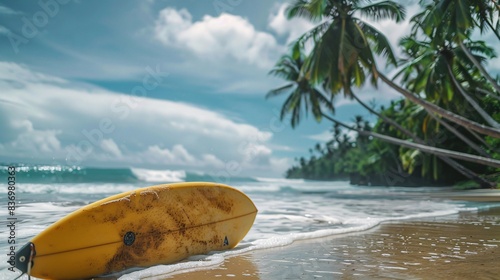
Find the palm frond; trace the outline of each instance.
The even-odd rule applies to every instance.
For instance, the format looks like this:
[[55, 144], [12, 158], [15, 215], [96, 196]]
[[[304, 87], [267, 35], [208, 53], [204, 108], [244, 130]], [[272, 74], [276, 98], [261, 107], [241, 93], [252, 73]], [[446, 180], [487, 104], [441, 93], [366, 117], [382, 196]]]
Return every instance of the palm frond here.
[[271, 90], [267, 93], [265, 97], [266, 99], [277, 96], [283, 93], [284, 93], [294, 87], [294, 85], [295, 84], [291, 83], [284, 86], [280, 87], [276, 89]]
[[339, 29], [331, 26], [321, 39], [317, 41], [311, 54], [306, 60], [304, 66], [305, 71], [306, 70], [306, 75], [312, 84], [320, 84], [327, 74], [329, 69], [332, 64], [338, 63], [338, 45], [337, 38], [339, 38]]
[[322, 117], [322, 113], [320, 101], [317, 94], [313, 91], [308, 94], [312, 112], [314, 117], [315, 117], [316, 121], [320, 121]]
[[491, 59], [497, 57], [497, 55], [494, 48], [488, 46], [485, 41], [473, 41], [465, 43], [465, 46], [469, 49], [471, 53], [476, 54], [481, 54]]
[[395, 56], [390, 43], [386, 36], [379, 31], [374, 27], [364, 22], [359, 24], [361, 28], [368, 38], [373, 45], [373, 50], [378, 54], [388, 59], [389, 64], [396, 66], [397, 64], [397, 60]]
[[292, 4], [287, 8], [286, 13], [288, 19], [299, 17], [305, 18], [314, 22], [315, 21], [321, 20], [323, 16], [322, 13], [323, 8], [326, 4], [327, 0], [298, 0]]
[[302, 35], [291, 44], [296, 44], [300, 43], [302, 46], [307, 42], [312, 39], [316, 42], [316, 41], [320, 40], [320, 39], [330, 27], [332, 23], [331, 21], [325, 21]]
[[470, 1], [462, 0], [455, 0], [454, 3], [455, 5], [454, 9], [456, 20], [456, 28], [460, 30], [455, 30], [460, 33], [464, 33], [464, 31], [472, 27], [473, 25], [473, 21], [471, 11], [467, 2], [469, 2]]
[[294, 81], [299, 78], [302, 65], [302, 58], [297, 59], [293, 59], [290, 55], [283, 55], [278, 61], [275, 65], [273, 69], [270, 70], [269, 74], [275, 76], [279, 77], [288, 81]]
[[333, 113], [335, 112], [335, 108], [331, 99], [329, 99], [322, 93], [318, 90], [314, 88], [313, 87], [312, 92], [313, 94], [317, 96], [317, 98], [322, 106], [326, 107], [331, 113]]
[[405, 8], [401, 5], [393, 1], [384, 1], [380, 2], [374, 3], [363, 7], [358, 7], [357, 10], [364, 16], [375, 20], [390, 19], [397, 21], [395, 22], [400, 22], [404, 20], [406, 16], [406, 12]]

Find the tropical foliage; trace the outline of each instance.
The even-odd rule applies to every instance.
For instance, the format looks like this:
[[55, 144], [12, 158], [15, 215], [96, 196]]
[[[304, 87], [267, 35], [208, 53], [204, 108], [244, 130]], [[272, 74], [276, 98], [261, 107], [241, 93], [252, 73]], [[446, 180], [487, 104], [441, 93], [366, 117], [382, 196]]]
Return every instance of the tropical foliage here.
[[[401, 39], [399, 47], [402, 57], [397, 59], [386, 36], [371, 25], [368, 21], [388, 19], [398, 22], [404, 20], [406, 15], [404, 7], [392, 1], [348, 0], [297, 0], [288, 8], [288, 18], [303, 17], [319, 24], [301, 37], [292, 46], [289, 54], [283, 56], [270, 73], [289, 81], [287, 85], [269, 92], [267, 97], [288, 94], [281, 111], [282, 118], [291, 113], [291, 127], [298, 125], [304, 112], [311, 112], [318, 122], [324, 118], [335, 122], [330, 142], [315, 147], [316, 153], [309, 159], [302, 158], [287, 172], [287, 176], [322, 179], [334, 179], [356, 174], [373, 178], [395, 173], [405, 178], [412, 176], [436, 182], [444, 182], [446, 178], [460, 179], [470, 178], [486, 188], [493, 185], [490, 175], [495, 173], [500, 166], [499, 156], [500, 128], [500, 88], [498, 80], [486, 70], [485, 63], [496, 56], [495, 50], [483, 41], [471, 38], [474, 32], [493, 34], [500, 40], [499, 6], [491, 0], [420, 0], [422, 10], [411, 19], [412, 33]], [[401, 94], [404, 99], [394, 102], [386, 109], [375, 110], [364, 104], [354, 91], [363, 87], [368, 80], [375, 87], [382, 81]], [[333, 100], [339, 93], [356, 100], [379, 120], [373, 127], [358, 117], [353, 120], [354, 125], [347, 125], [333, 118], [334, 108]], [[379, 68], [380, 57], [386, 65], [398, 68], [398, 72], [394, 79], [388, 78]], [[341, 132], [340, 127], [357, 132], [357, 134]], [[310, 53], [303, 50], [312, 45]]]

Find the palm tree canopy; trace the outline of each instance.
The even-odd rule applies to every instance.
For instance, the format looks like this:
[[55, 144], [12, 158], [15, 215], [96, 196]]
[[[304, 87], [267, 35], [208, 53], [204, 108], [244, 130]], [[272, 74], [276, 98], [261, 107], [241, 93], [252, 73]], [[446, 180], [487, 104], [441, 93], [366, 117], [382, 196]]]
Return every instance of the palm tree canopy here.
[[[410, 36], [402, 39], [399, 43], [403, 48], [406, 57], [399, 62], [402, 68], [394, 77], [402, 76], [402, 81], [412, 92], [419, 93], [424, 93], [427, 98], [431, 100], [439, 100], [446, 103], [453, 100], [455, 90], [447, 70], [449, 65], [453, 70], [455, 78], [462, 84], [468, 88], [473, 89], [479, 88], [488, 91], [492, 89], [486, 85], [486, 81], [468, 58], [462, 49], [451, 42], [443, 42], [442, 46], [434, 43], [429, 39], [419, 40], [414, 37]], [[473, 53], [474, 58], [479, 62], [483, 62], [496, 56], [494, 50], [482, 41], [475, 41], [469, 40], [465, 44]]]
[[500, 24], [498, 17], [500, 10], [495, 1], [489, 0], [420, 0], [421, 5], [425, 7], [424, 11], [414, 16], [411, 20], [417, 24], [414, 27], [414, 32], [419, 28], [427, 35], [438, 39], [442, 36], [435, 35], [445, 34], [450, 38], [462, 40], [468, 37], [468, 33], [473, 29], [477, 27], [483, 33], [489, 29], [498, 37], [500, 33]]
[[384, 56], [389, 64], [396, 65], [396, 59], [388, 39], [378, 30], [362, 19], [363, 17], [377, 20], [384, 19], [393, 19], [399, 22], [405, 18], [405, 11], [404, 7], [392, 1], [385, 1], [373, 2], [369, 0], [298, 0], [288, 8], [288, 18], [303, 17], [315, 21], [321, 21], [321, 23], [310, 31], [306, 33], [297, 40], [296, 44], [303, 45], [312, 39], [314, 43], [314, 47], [309, 56], [304, 62], [302, 73], [314, 84], [321, 84], [334, 95], [343, 90], [345, 95], [349, 95], [353, 86], [360, 87], [365, 83], [367, 76], [371, 75], [371, 84], [376, 85], [377, 79], [376, 63], [374, 53]]
[[317, 121], [321, 121], [323, 109], [333, 112], [334, 110], [333, 103], [321, 92], [313, 86], [310, 83], [305, 77], [301, 75], [301, 71], [304, 61], [304, 57], [302, 54], [295, 58], [291, 55], [285, 55], [277, 62], [275, 66], [270, 72], [270, 74], [277, 76], [289, 82], [289, 83], [281, 87], [274, 89], [267, 93], [266, 98], [278, 96], [289, 92], [290, 93], [282, 106], [280, 117], [282, 121], [289, 113], [291, 116], [291, 125], [294, 129], [299, 123], [302, 115], [310, 110]]

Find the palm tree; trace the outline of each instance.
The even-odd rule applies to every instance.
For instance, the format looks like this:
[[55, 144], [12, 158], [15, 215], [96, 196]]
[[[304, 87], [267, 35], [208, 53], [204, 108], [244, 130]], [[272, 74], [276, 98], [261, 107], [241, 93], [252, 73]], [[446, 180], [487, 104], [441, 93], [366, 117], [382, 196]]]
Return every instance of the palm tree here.
[[[489, 74], [481, 64], [474, 56], [464, 43], [464, 40], [469, 38], [470, 31], [477, 28], [483, 33], [489, 29], [493, 32], [496, 37], [500, 40], [500, 23], [498, 17], [500, 11], [495, 1], [489, 0], [437, 0], [432, 4], [426, 5], [424, 10], [420, 13], [414, 16], [413, 21], [417, 23], [414, 30], [419, 29], [425, 34], [430, 37], [435, 41], [444, 39], [454, 41], [464, 52], [470, 60], [479, 70], [500, 95], [500, 86]], [[495, 25], [494, 19], [498, 20]]]
[[471, 140], [466, 136], [444, 120], [443, 120], [436, 116], [432, 114], [429, 114], [435, 121], [444, 127], [455, 135], [465, 143], [466, 143], [468, 147], [472, 148], [475, 151], [480, 155], [489, 158], [493, 157], [489, 154], [482, 148]]
[[[317, 115], [326, 118], [342, 127], [358, 132], [362, 136], [373, 137], [393, 144], [416, 149], [433, 154], [448, 157], [474, 162], [495, 167], [500, 167], [500, 161], [488, 158], [480, 157], [463, 153], [441, 149], [411, 142], [365, 130], [349, 126], [339, 121], [334, 119], [325, 113], [324, 109], [333, 113], [333, 102], [329, 100], [304, 77], [300, 75], [299, 69], [303, 65], [302, 60], [303, 55], [299, 55], [297, 59], [293, 59], [291, 55], [285, 55], [278, 62], [270, 73], [279, 76], [290, 83], [277, 89], [271, 90], [266, 96], [266, 98], [279, 95], [290, 92], [288, 97], [282, 106], [281, 115], [282, 121], [287, 114], [292, 114], [292, 119], [291, 124], [293, 128], [300, 122], [302, 112], [301, 108], [303, 99], [306, 106], [305, 110], [311, 110], [318, 121]], [[315, 102], [311, 102], [311, 100], [319, 100]]]
[[[305, 17], [313, 21], [322, 20], [319, 25], [303, 35], [296, 41], [296, 45], [304, 45], [309, 39], [314, 39], [314, 47], [310, 55], [305, 62], [303, 72], [313, 84], [324, 83], [324, 87], [329, 89], [332, 94], [338, 94], [342, 89], [345, 95], [349, 95], [353, 86], [362, 86], [365, 82], [367, 72], [371, 77], [371, 81], [375, 86], [377, 79], [376, 63], [372, 50], [385, 56], [390, 64], [396, 65], [396, 58], [386, 37], [375, 28], [361, 19], [358, 15], [378, 19], [392, 18], [399, 22], [405, 19], [405, 11], [404, 7], [392, 1], [384, 1], [374, 4], [369, 1], [351, 0], [298, 0], [288, 8], [288, 19], [299, 16]], [[294, 46], [294, 56], [299, 52], [300, 47]], [[360, 4], [368, 2], [365, 6]]]
[[464, 52], [470, 60], [477, 68], [493, 87], [497, 93], [498, 94], [500, 94], [500, 86], [497, 82], [486, 70], [482, 65], [471, 52], [465, 45], [462, 41], [459, 41], [458, 43], [460, 47]]
[[316, 143], [315, 147], [314, 147], [317, 152], [321, 155], [324, 155], [325, 152], [324, 152], [323, 148], [322, 148], [320, 143]]
[[[489, 125], [498, 129], [500, 125], [482, 109], [480, 105], [476, 102], [462, 85], [463, 82], [473, 88], [480, 87], [485, 84], [480, 73], [487, 74], [481, 64], [495, 56], [494, 50], [481, 41], [471, 41], [470, 36], [471, 30], [468, 22], [465, 18], [460, 22], [455, 22], [460, 15], [452, 16], [446, 14], [440, 16], [441, 22], [437, 25], [435, 11], [441, 11], [446, 6], [445, 12], [450, 13], [449, 8], [455, 5], [445, 0], [440, 6], [430, 5], [421, 13], [414, 16], [412, 20], [415, 23], [412, 36], [401, 39], [401, 44], [410, 58], [406, 60], [406, 67], [402, 70], [407, 78], [409, 68], [414, 68], [419, 65], [427, 65], [422, 69], [417, 69], [417, 73], [415, 85], [421, 85], [425, 83], [425, 90], [426, 96], [432, 95], [439, 81], [444, 85], [441, 89], [450, 100], [453, 96], [453, 91], [457, 90], [474, 109], [486, 120]], [[422, 36], [417, 34], [421, 29], [426, 41], [415, 39]], [[469, 15], [461, 16], [467, 18], [473, 16]], [[490, 88], [482, 88], [484, 92]], [[418, 92], [413, 87], [412, 92]], [[461, 26], [468, 25], [468, 29]], [[458, 11], [464, 8], [459, 6]], [[478, 70], [474, 65], [479, 65]], [[434, 24], [429, 26], [429, 22]], [[479, 82], [477, 77], [481, 77]]]
[[303, 168], [306, 166], [306, 162], [305, 158], [301, 157], [299, 161], [300, 167]]
[[490, 136], [496, 138], [500, 138], [500, 129], [492, 128], [478, 123], [470, 120], [464, 117], [444, 109], [436, 105], [417, 96], [413, 93], [403, 88], [387, 77], [381, 73], [379, 73], [379, 77], [387, 84], [407, 98], [409, 100], [423, 107], [428, 111], [432, 113], [436, 114], [466, 128], [466, 129], [475, 131], [482, 134]]
[[[398, 22], [404, 19], [405, 11], [402, 6], [392, 1], [382, 1], [374, 4], [370, 1], [350, 0], [298, 0], [288, 8], [288, 18], [300, 16], [314, 21], [323, 20], [319, 25], [299, 38], [296, 45], [305, 45], [310, 39], [314, 39], [314, 48], [302, 67], [303, 74], [314, 84], [322, 83], [333, 94], [338, 94], [342, 89], [345, 95], [350, 95], [352, 86], [361, 87], [365, 82], [367, 75], [371, 75], [371, 84], [376, 85], [379, 78], [411, 101], [420, 105], [432, 112], [477, 132], [494, 137], [500, 138], [500, 129], [487, 127], [444, 109], [423, 99], [411, 92], [401, 87], [388, 78], [378, 70], [375, 60], [374, 53], [385, 56], [388, 64], [396, 64], [396, 60], [386, 36], [357, 16], [357, 14], [374, 19], [384, 19], [389, 18], [394, 19]], [[364, 7], [360, 4], [367, 3]]]
[[436, 0], [431, 3], [427, 4], [430, 1], [420, 0], [421, 4], [425, 6], [425, 10], [415, 16], [421, 24], [418, 28], [422, 28], [427, 35], [432, 35], [437, 33], [444, 34], [448, 34], [451, 36], [457, 36], [465, 34], [469, 30], [475, 28], [479, 28], [482, 34], [489, 28], [500, 40], [500, 27], [497, 20], [497, 24], [493, 23], [499, 12], [498, 4], [491, 0]]
[[[342, 90], [348, 95], [353, 95], [351, 85], [360, 86], [365, 82], [366, 72], [372, 75], [372, 84], [376, 84], [376, 77], [378, 73], [371, 48], [379, 54], [385, 54], [389, 63], [395, 64], [396, 60], [393, 54], [387, 39], [378, 31], [353, 15], [357, 12], [376, 18], [389, 17], [398, 21], [404, 19], [404, 9], [391, 1], [386, 1], [362, 7], [358, 5], [360, 1], [329, 1], [313, 0], [309, 1], [298, 1], [289, 8], [288, 17], [304, 16], [313, 20], [328, 19], [301, 37], [294, 48], [293, 56], [297, 57], [300, 53], [300, 45], [313, 38], [316, 44], [309, 58], [305, 60], [303, 75], [315, 83], [322, 83], [333, 95]], [[438, 107], [438, 111], [447, 116], [451, 115], [466, 124], [474, 126], [481, 132], [494, 134], [495, 131], [472, 122], [455, 114], [447, 112]], [[421, 103], [426, 104], [425, 99]], [[428, 104], [433, 108], [433, 104]], [[402, 92], [408, 94], [412, 93]]]
[[291, 90], [291, 92], [281, 108], [280, 118], [283, 119], [287, 114], [291, 114], [291, 125], [293, 128], [300, 123], [302, 109], [306, 113], [311, 110], [316, 120], [320, 121], [322, 116], [321, 107], [322, 106], [333, 112], [334, 108], [331, 102], [323, 94], [313, 87], [311, 85], [307, 79], [301, 75], [301, 69], [303, 65], [304, 58], [302, 54], [293, 57], [289, 55], [283, 55], [270, 72], [270, 74], [280, 77], [290, 82], [289, 83], [279, 88], [270, 91], [265, 97], [268, 98], [280, 95]]
[[493, 167], [500, 168], [500, 160], [491, 159], [459, 152], [452, 151], [444, 149], [432, 147], [411, 142], [392, 137], [369, 131], [361, 130], [354, 127], [349, 126], [329, 116], [324, 114], [323, 116], [333, 122], [338, 124], [343, 127], [347, 129], [355, 131], [364, 136], [370, 136], [392, 144], [409, 148], [415, 149], [432, 154], [436, 155], [443, 156], [476, 163], [484, 165]]
[[[372, 108], [366, 104], [353, 93], [352, 94], [353, 98], [366, 109], [371, 113], [377, 116], [379, 119], [395, 128], [418, 144], [430, 145], [429, 144], [412, 132], [402, 126], [394, 120], [384, 115], [379, 113]], [[474, 180], [480, 184], [480, 185], [490, 187], [491, 183], [484, 179], [480, 177], [474, 172], [466, 168], [462, 165], [455, 161], [447, 157], [441, 156], [437, 157], [466, 177], [470, 179]], [[479, 152], [481, 156], [492, 158], [485, 152], [479, 147], [467, 139], [465, 139], [471, 146]], [[449, 130], [459, 135], [459, 138], [464, 136], [450, 126]], [[444, 125], [449, 125], [442, 121], [440, 122]], [[440, 121], [438, 117], [432, 116], [439, 121]]]
[[[465, 87], [466, 86], [476, 90], [480, 88], [486, 90], [483, 86], [484, 82], [480, 74], [477, 70], [471, 71], [474, 67], [469, 61], [461, 48], [454, 46], [452, 42], [442, 41], [442, 45], [437, 45], [429, 38], [425, 41], [415, 39], [415, 37], [405, 37], [400, 41], [408, 58], [402, 60], [403, 67], [396, 77], [404, 73], [402, 81], [411, 91], [419, 93], [423, 92], [427, 98], [432, 98], [435, 103], [447, 103], [453, 100], [456, 103], [454, 92], [458, 91], [462, 96], [482, 117], [489, 125], [496, 128], [500, 128], [500, 124], [489, 115], [474, 99]], [[474, 42], [472, 41], [468, 43], [469, 47], [475, 50], [478, 54], [474, 55], [475, 59], [482, 61], [494, 57], [494, 51], [490, 48], [480, 41]]]

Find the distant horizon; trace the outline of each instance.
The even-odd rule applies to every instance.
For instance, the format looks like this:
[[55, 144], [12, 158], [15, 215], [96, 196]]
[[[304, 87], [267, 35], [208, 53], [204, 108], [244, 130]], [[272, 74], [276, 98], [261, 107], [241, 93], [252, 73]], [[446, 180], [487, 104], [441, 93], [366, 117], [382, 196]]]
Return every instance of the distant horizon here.
[[0, 163], [0, 172], [5, 171], [9, 168], [14, 167], [17, 173], [19, 187], [26, 183], [81, 183], [104, 182], [117, 183], [130, 181], [127, 176], [133, 175], [136, 182], [142, 182], [146, 184], [188, 182], [200, 181], [215, 182], [226, 184], [233, 182], [238, 182], [283, 181], [304, 181], [304, 179], [289, 179], [284, 177], [260, 176], [247, 176], [244, 174], [231, 174], [219, 171], [207, 172], [185, 169], [148, 168], [128, 166], [68, 166], [44, 164], [8, 163]]

